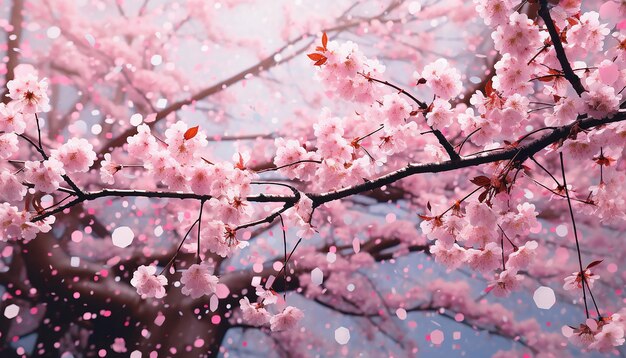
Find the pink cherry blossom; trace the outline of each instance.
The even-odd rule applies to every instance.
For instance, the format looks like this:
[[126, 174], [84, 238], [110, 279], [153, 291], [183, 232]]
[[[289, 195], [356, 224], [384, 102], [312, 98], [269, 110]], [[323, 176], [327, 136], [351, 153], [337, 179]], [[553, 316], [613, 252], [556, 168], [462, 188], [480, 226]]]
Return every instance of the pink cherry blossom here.
[[[460, 94], [462, 87], [460, 73], [455, 68], [451, 67], [446, 59], [438, 59], [437, 61], [425, 66], [421, 74], [421, 78], [426, 79], [426, 85], [430, 87], [433, 90], [434, 94], [444, 100], [447, 100], [455, 97]], [[414, 77], [420, 77], [418, 74], [414, 74]]]
[[294, 328], [300, 320], [304, 317], [304, 313], [296, 307], [291, 306], [287, 306], [283, 311], [271, 317], [270, 322], [270, 327], [273, 332], [280, 331], [284, 331], [289, 330]]
[[242, 310], [243, 321], [247, 324], [254, 326], [263, 326], [269, 323], [272, 317], [270, 313], [261, 305], [256, 303], [251, 304], [247, 296], [239, 300], [241, 312]]
[[578, 114], [577, 101], [572, 98], [563, 98], [556, 104], [554, 112], [550, 112], [546, 113], [545, 123], [547, 126], [562, 125], [566, 124], [572, 121], [572, 118], [575, 118]]
[[622, 97], [621, 95], [617, 95], [612, 87], [595, 82], [588, 87], [588, 91], [583, 93], [578, 106], [578, 111], [581, 113], [588, 113], [591, 117], [599, 119], [614, 114], [618, 109], [620, 101]]
[[0, 205], [0, 241], [7, 241], [10, 239], [17, 239], [21, 238], [21, 227], [24, 223], [21, 216], [18, 211], [16, 207], [12, 206], [8, 203], [5, 202]]
[[0, 159], [7, 159], [11, 157], [19, 150], [18, 144], [18, 139], [16, 134], [12, 133], [5, 133], [0, 135]]
[[0, 131], [9, 132], [13, 132], [17, 134], [23, 134], [26, 127], [26, 121], [23, 114], [18, 110], [17, 106], [17, 102], [9, 102], [8, 104], [0, 103]]
[[222, 257], [228, 257], [237, 249], [245, 248], [248, 244], [246, 241], [240, 241], [236, 238], [236, 234], [231, 228], [220, 221], [212, 221], [205, 224], [203, 224], [201, 234], [201, 247]]
[[85, 139], [71, 138], [59, 148], [53, 151], [51, 156], [63, 164], [63, 167], [67, 173], [84, 172], [88, 171], [93, 164], [96, 158], [96, 154], [93, 150], [93, 146]]
[[17, 109], [25, 113], [47, 112], [50, 108], [49, 103], [49, 99], [47, 93], [48, 84], [46, 79], [39, 80], [34, 74], [27, 74], [8, 82], [7, 87], [9, 90], [9, 95], [14, 101]]
[[434, 245], [430, 246], [430, 253], [434, 256], [436, 261], [441, 263], [450, 269], [455, 269], [461, 266], [467, 258], [467, 252], [457, 244], [453, 244], [451, 248], [446, 248], [438, 239]]
[[601, 24], [599, 20], [599, 14], [593, 11], [589, 11], [582, 14], [578, 23], [572, 26], [567, 33], [568, 39], [574, 44], [587, 51], [599, 51], [602, 49], [604, 42], [604, 38], [610, 33], [610, 29], [605, 24]]
[[183, 285], [181, 291], [184, 295], [188, 295], [195, 299], [205, 295], [209, 295], [215, 292], [219, 281], [217, 277], [211, 274], [208, 265], [203, 263], [204, 264], [193, 264], [183, 272], [180, 281]]
[[0, 199], [11, 202], [14, 201], [21, 201], [26, 193], [26, 188], [20, 181], [18, 176], [8, 171], [4, 170], [0, 170]]
[[497, 89], [507, 96], [517, 93], [521, 95], [526, 95], [532, 91], [532, 83], [530, 80], [534, 71], [532, 67], [527, 65], [525, 61], [512, 56], [508, 53], [505, 53], [495, 66], [497, 76], [493, 78], [493, 87]]
[[[562, 287], [566, 290], [575, 290], [582, 289], [582, 275], [578, 272], [573, 272], [571, 275], [565, 278], [565, 283]], [[590, 273], [592, 272], [588, 269], [584, 271], [584, 272], [586, 286], [592, 289], [595, 281], [601, 277], [598, 275]]]
[[593, 201], [596, 205], [593, 212], [600, 217], [601, 221], [606, 222], [613, 222], [626, 219], [626, 199], [622, 196], [614, 194], [620, 191], [618, 189], [624, 187], [626, 181], [626, 177], [622, 174], [614, 173], [609, 171], [603, 181], [596, 186], [592, 186], [588, 189], [591, 191]]
[[454, 116], [451, 110], [451, 104], [447, 101], [440, 99], [436, 99], [433, 103], [433, 107], [431, 111], [427, 113], [426, 117], [428, 125], [433, 127], [437, 129], [441, 129], [448, 126], [452, 124]]
[[620, 346], [624, 344], [625, 340], [624, 335], [624, 328], [619, 324], [614, 322], [610, 322], [603, 325], [600, 331], [595, 334], [593, 343], [589, 344], [589, 348], [598, 350], [602, 352], [608, 352], [614, 349], [614, 347]]
[[520, 60], [524, 60], [529, 58], [533, 55], [536, 48], [540, 47], [541, 43], [538, 27], [530, 20], [526, 14], [514, 12], [509, 17], [509, 22], [498, 27], [496, 32], [492, 34], [496, 50], [502, 53], [508, 53], [512, 56]]
[[263, 305], [277, 304], [278, 300], [278, 296], [276, 292], [272, 290], [266, 290], [261, 287], [257, 287], [256, 290], [256, 294], [262, 301]]
[[167, 146], [168, 150], [172, 156], [174, 158], [182, 164], [188, 163], [193, 157], [198, 157], [200, 154], [200, 149], [208, 144], [205, 134], [200, 130], [196, 135], [189, 139], [184, 138], [189, 127], [185, 122], [179, 121], [168, 128], [165, 132]]
[[2, 203], [0, 206], [0, 241], [17, 240], [23, 239], [27, 241], [34, 239], [39, 232], [48, 232], [51, 230], [51, 226], [55, 221], [54, 217], [49, 218], [35, 223], [31, 222], [32, 215], [28, 212], [24, 211], [19, 211], [16, 207], [12, 206], [8, 203]]
[[278, 167], [286, 166], [280, 170], [280, 173], [292, 179], [297, 177], [303, 180], [308, 180], [313, 177], [316, 169], [316, 163], [302, 163], [294, 165], [288, 165], [300, 161], [319, 160], [319, 155], [314, 152], [307, 151], [298, 140], [291, 139], [286, 141], [284, 138], [277, 138], [274, 143], [276, 148], [276, 154], [274, 160], [274, 164]]
[[168, 281], [166, 277], [162, 275], [156, 275], [156, 266], [148, 266], [142, 265], [133, 273], [133, 277], [130, 282], [133, 287], [136, 287], [138, 294], [145, 298], [151, 297], [158, 298], [163, 298], [166, 294], [165, 285], [167, 285]]
[[147, 159], [158, 149], [158, 145], [155, 138], [151, 134], [150, 128], [147, 124], [142, 124], [137, 127], [137, 134], [134, 135], [127, 138], [127, 145], [126, 149], [131, 156], [140, 159]]
[[101, 163], [100, 172], [100, 177], [103, 183], [111, 185], [115, 183], [114, 175], [121, 169], [121, 166], [112, 162], [111, 155], [110, 153], [105, 153], [104, 158]]
[[384, 96], [382, 100], [382, 105], [380, 109], [383, 113], [385, 120], [389, 125], [393, 126], [397, 126], [403, 124], [406, 119], [408, 118], [412, 110], [411, 105], [402, 97], [398, 94], [390, 94]]
[[47, 193], [51, 193], [55, 191], [63, 180], [62, 175], [64, 175], [65, 171], [62, 163], [54, 158], [51, 158], [42, 162], [38, 162], [26, 161], [24, 172], [26, 181], [34, 185], [35, 190], [41, 191]]
[[494, 27], [508, 23], [509, 19], [509, 14], [511, 14], [514, 4], [514, 2], [510, 0], [474, 0], [478, 14], [482, 17], [486, 25]]
[[501, 266], [502, 254], [502, 250], [498, 244], [493, 242], [489, 242], [482, 250], [468, 249], [468, 263], [471, 268], [483, 272], [488, 272], [493, 270]]
[[491, 292], [497, 297], [504, 297], [508, 296], [511, 292], [517, 290], [520, 285], [519, 281], [523, 279], [523, 276], [517, 274], [517, 270], [512, 269], [508, 269], [503, 271], [499, 274], [497, 279], [491, 283], [489, 287]]
[[516, 270], [524, 269], [530, 265], [534, 260], [536, 256], [536, 250], [538, 246], [537, 242], [533, 240], [527, 242], [509, 255], [506, 265], [509, 268], [518, 269]]

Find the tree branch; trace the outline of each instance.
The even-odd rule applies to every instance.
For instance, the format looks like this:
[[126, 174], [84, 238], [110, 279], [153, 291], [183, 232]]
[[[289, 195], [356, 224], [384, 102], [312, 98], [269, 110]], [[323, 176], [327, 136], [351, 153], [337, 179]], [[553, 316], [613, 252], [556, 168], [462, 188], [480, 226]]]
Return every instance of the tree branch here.
[[[165, 198], [202, 200], [206, 201], [212, 198], [210, 195], [202, 195], [193, 193], [150, 191], [135, 190], [113, 189], [103, 189], [99, 191], [89, 192], [85, 192], [80, 196], [68, 203], [53, 210], [35, 217], [30, 221], [35, 222], [40, 221], [50, 216], [61, 212], [83, 202], [105, 197], [136, 197], [157, 198], [161, 199]], [[271, 202], [294, 203], [297, 201], [295, 196], [284, 196], [260, 194], [255, 196], [250, 196], [246, 198], [247, 201], [256, 202]]]
[[325, 203], [379, 188], [415, 174], [444, 172], [505, 160], [514, 159], [521, 162], [552, 144], [566, 139], [576, 125], [581, 129], [588, 129], [607, 124], [626, 120], [626, 111], [621, 111], [612, 118], [596, 119], [590, 118], [578, 120], [570, 124], [555, 128], [549, 133], [540, 138], [521, 146], [465, 157], [457, 161], [451, 160], [437, 163], [417, 164], [409, 164], [403, 168], [373, 180], [357, 185], [334, 191], [318, 194], [307, 194], [313, 201], [313, 208], [317, 207]]
[[558, 32], [551, 17], [548, 7], [548, 0], [540, 0], [541, 7], [539, 13], [540, 16], [544, 21], [555, 49], [557, 58], [562, 67], [565, 78], [569, 81], [579, 96], [586, 91], [579, 77], [574, 72], [568, 60], [565, 52]]

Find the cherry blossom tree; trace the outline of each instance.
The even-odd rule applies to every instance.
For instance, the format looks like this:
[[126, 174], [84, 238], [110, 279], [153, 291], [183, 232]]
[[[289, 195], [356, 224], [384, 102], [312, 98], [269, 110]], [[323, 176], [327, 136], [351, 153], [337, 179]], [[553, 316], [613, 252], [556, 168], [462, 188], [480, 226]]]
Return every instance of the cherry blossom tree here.
[[563, 0], [319, 1], [14, 0], [2, 5], [4, 95], [0, 107], [0, 315], [1, 356], [103, 357], [108, 356], [382, 356], [453, 355], [508, 357], [543, 357], [624, 355], [626, 319], [622, 241], [626, 226], [626, 101], [626, 1]]

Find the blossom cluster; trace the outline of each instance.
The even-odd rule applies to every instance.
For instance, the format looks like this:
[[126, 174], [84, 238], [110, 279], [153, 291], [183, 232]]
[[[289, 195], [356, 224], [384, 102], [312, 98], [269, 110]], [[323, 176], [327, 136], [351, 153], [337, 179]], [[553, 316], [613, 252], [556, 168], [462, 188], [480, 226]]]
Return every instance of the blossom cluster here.
[[[38, 232], [50, 232], [54, 217], [34, 223], [30, 221], [35, 215], [27, 209], [21, 210], [10, 204], [22, 201], [28, 192], [24, 182], [33, 186], [36, 190], [49, 193], [57, 189], [63, 180], [62, 176], [65, 172], [62, 164], [56, 157], [41, 161], [24, 161], [24, 169], [14, 172], [4, 167], [0, 168], [0, 197], [2, 201], [0, 209], [0, 240], [30, 240], [35, 238]], [[39, 80], [35, 74], [29, 72], [7, 83], [8, 95], [11, 101], [6, 104], [0, 104], [0, 159], [7, 160], [13, 157], [19, 150], [19, 140], [25, 138], [23, 135], [27, 125], [34, 125], [37, 112], [49, 110], [49, 100], [47, 94], [47, 83], [45, 79]]]
[[[304, 316], [303, 312], [297, 308], [292, 306], [287, 306], [279, 313], [272, 315], [266, 308], [268, 304], [273, 304], [277, 302], [276, 292], [271, 291], [261, 291], [264, 292], [269, 292], [263, 300], [263, 302], [259, 302], [251, 303], [248, 297], [244, 297], [239, 301], [242, 314], [242, 318], [245, 323], [253, 326], [260, 327], [269, 325], [272, 331], [285, 331], [294, 328], [296, 325]], [[257, 295], [262, 295], [264, 294], [257, 291]]]
[[[410, 81], [429, 101], [424, 102], [382, 78], [386, 67], [376, 59], [368, 58], [354, 42], [329, 41], [325, 33], [315, 53], [308, 55], [318, 67], [316, 78], [326, 87], [328, 96], [354, 102], [359, 106], [347, 115], [338, 115], [324, 107], [305, 135], [274, 138], [273, 170], [315, 192], [330, 192], [370, 181], [418, 161], [431, 162], [456, 161], [465, 142], [478, 152], [517, 148], [530, 131], [568, 125], [585, 118], [610, 119], [619, 112], [626, 83], [625, 35], [614, 33], [615, 41], [608, 41], [611, 30], [596, 11], [580, 13], [580, 1], [562, 1], [551, 10], [566, 53], [584, 90], [571, 86], [546, 26], [515, 9], [514, 1], [474, 0], [476, 11], [493, 31], [491, 38], [498, 54], [493, 75], [483, 88], [465, 88], [454, 60], [438, 59], [416, 69]], [[181, 242], [180, 247], [197, 255], [197, 261], [180, 272], [181, 293], [194, 299], [217, 296], [221, 283], [206, 257], [230, 258], [250, 244], [239, 228], [257, 225], [267, 213], [280, 214], [287, 224], [282, 230], [295, 229], [298, 237], [311, 238], [318, 232], [313, 217], [316, 205], [306, 193], [277, 213], [273, 203], [257, 211], [249, 200], [261, 172], [249, 167], [250, 154], [237, 152], [230, 161], [215, 160], [209, 153], [207, 132], [170, 117], [161, 137], [159, 126], [138, 124], [134, 135], [127, 137], [122, 151], [112, 151], [99, 158], [89, 140], [73, 137], [42, 145], [41, 139], [25, 134], [26, 128], [40, 128], [37, 113], [48, 111], [47, 81], [27, 72], [7, 84], [11, 101], [0, 105], [0, 159], [19, 167], [13, 171], [0, 166], [0, 240], [32, 240], [40, 233], [50, 232], [55, 216], [37, 219], [50, 208], [41, 207], [41, 198], [60, 191], [81, 198], [74, 181], [88, 188], [97, 159], [101, 182], [110, 186], [126, 184], [119, 173], [132, 165], [153, 190], [202, 196], [199, 216], [189, 230], [197, 225], [197, 243]], [[485, 173], [469, 181], [478, 187], [472, 193], [448, 207], [442, 203], [427, 206], [429, 213], [421, 216], [421, 236], [412, 222], [389, 218], [389, 225], [367, 227], [371, 237], [390, 236], [400, 242], [392, 257], [409, 252], [417, 246], [426, 247], [433, 260], [451, 270], [464, 266], [492, 278], [483, 291], [497, 297], [507, 297], [525, 283], [524, 276], [546, 252], [531, 235], [539, 226], [540, 204], [529, 202], [534, 193], [523, 190], [538, 181], [529, 174], [530, 170], [513, 159], [486, 166]], [[590, 195], [578, 200], [577, 213], [589, 215], [606, 224], [626, 220], [623, 163], [613, 165], [625, 152], [626, 124], [612, 123], [586, 132], [574, 124], [566, 139], [535, 155], [565, 154], [585, 168], [600, 166], [600, 181], [586, 187]], [[378, 309], [382, 302], [346, 292], [345, 283], [350, 275], [382, 258], [361, 250], [357, 234], [335, 224], [332, 235], [342, 240], [349, 236], [354, 254], [347, 258], [306, 248], [299, 265], [316, 269], [298, 276], [305, 296], [319, 298], [327, 294], [342, 297], [365, 311]], [[248, 325], [284, 332], [295, 327], [305, 314], [293, 305], [278, 309], [284, 303], [270, 285], [256, 287], [257, 300], [247, 291], [239, 301], [242, 321]], [[606, 352], [624, 343], [624, 322], [619, 313], [603, 317], [599, 316], [563, 333], [577, 346]], [[432, 304], [442, 309], [477, 312], [474, 320], [492, 323], [511, 318], [502, 306], [480, 307], [471, 302], [469, 286], [453, 287], [438, 280], [430, 285]], [[129, 282], [142, 298], [164, 298], [171, 278], [165, 276], [175, 258], [157, 274], [157, 265], [140, 265]], [[565, 278], [563, 290], [590, 290], [600, 278], [589, 266]], [[514, 336], [537, 333], [536, 323], [501, 326], [502, 332]], [[554, 202], [563, 198], [568, 189], [549, 173], [557, 187], [544, 186]], [[22, 139], [34, 149], [27, 160], [17, 160]], [[330, 204], [324, 207], [329, 222], [346, 214]], [[401, 299], [393, 292], [388, 301], [402, 310]], [[152, 74], [138, 73], [136, 82], [148, 81]], [[538, 113], [534, 107], [538, 102], [552, 109]], [[447, 140], [457, 143], [452, 154], [445, 145]], [[410, 184], [403, 183], [393, 189], [411, 191]], [[358, 290], [371, 285], [361, 276]], [[553, 337], [542, 337], [537, 344], [558, 340]], [[451, 190], [436, 183], [433, 190]], [[17, 208], [20, 201], [26, 202], [24, 211]], [[190, 219], [180, 214], [179, 223]], [[437, 195], [424, 192], [424, 198]]]
[[[559, 126], [570, 124], [581, 118], [609, 118], [617, 114], [626, 80], [623, 46], [614, 43], [595, 64], [584, 63], [590, 53], [603, 51], [609, 28], [600, 22], [597, 12], [580, 13], [580, 1], [563, 2], [551, 9], [568, 58], [573, 59], [574, 71], [581, 77], [585, 91], [577, 93], [567, 80], [547, 29], [514, 8], [513, 1], [475, 0], [477, 12], [493, 30], [494, 46], [501, 56], [494, 66], [495, 74], [486, 85], [470, 95], [469, 104], [453, 105], [452, 99], [460, 95], [463, 89], [459, 72], [444, 58], [429, 64], [413, 74], [418, 88], [434, 94], [432, 103], [421, 103], [409, 94], [382, 79], [383, 72], [363, 55], [354, 43], [339, 44], [322, 37], [322, 46], [309, 56], [319, 68], [316, 76], [334, 96], [362, 104], [364, 98], [371, 103], [369, 107], [357, 109], [356, 115], [341, 117], [330, 116], [330, 110], [324, 108], [314, 127], [315, 144], [279, 139], [275, 141], [278, 155], [275, 160], [277, 167], [292, 162], [306, 162], [280, 171], [290, 177], [315, 178], [314, 185], [325, 191], [356, 184], [376, 173], [374, 163], [386, 163], [392, 169], [396, 159], [407, 151], [407, 143], [418, 143], [418, 130], [425, 122], [430, 128], [444, 131], [458, 129], [477, 147], [488, 151], [504, 142], [512, 147], [519, 144], [513, 140], [522, 137], [538, 125]], [[528, 237], [532, 229], [540, 226], [535, 205], [527, 201], [516, 182], [531, 182], [525, 172], [511, 173], [508, 163], [499, 165], [476, 184], [485, 189], [478, 200], [468, 200], [467, 205], [455, 204], [439, 215], [422, 215], [421, 230], [433, 243], [429, 250], [435, 260], [453, 270], [465, 264], [473, 269], [486, 274], [496, 271], [496, 277], [485, 290], [500, 298], [519, 288], [524, 276], [520, 273], [529, 269], [540, 254], [539, 243]], [[608, 166], [623, 153], [624, 124], [614, 123], [604, 129], [588, 132], [578, 131], [547, 152], [560, 151], [578, 161], [594, 159], [600, 166]], [[580, 210], [594, 215], [602, 221], [612, 222], [626, 217], [626, 207], [623, 195], [616, 195], [625, 177], [616, 170], [605, 170], [600, 184], [589, 188], [588, 206]], [[552, 106], [555, 110], [537, 113], [532, 109], [537, 103]], [[433, 157], [437, 160], [447, 159], [440, 149]], [[384, 86], [392, 87], [399, 92], [384, 94]], [[429, 153], [434, 146], [426, 143], [424, 151]], [[589, 287], [597, 276], [588, 276]], [[329, 177], [338, 172], [342, 174], [329, 181]], [[533, 97], [539, 98], [542, 102], [531, 102]], [[370, 137], [381, 139], [379, 145]], [[351, 178], [352, 170], [359, 174]]]
[[[180, 283], [183, 285], [181, 289], [182, 293], [195, 299], [205, 295], [210, 296], [216, 292], [219, 281], [218, 277], [212, 275], [209, 265], [205, 263], [192, 265], [182, 272]], [[165, 286], [169, 283], [167, 279], [163, 274], [156, 275], [156, 266], [149, 266], [141, 265], [134, 273], [130, 282], [136, 289], [138, 294], [145, 298], [151, 297], [158, 298], [163, 298], [166, 294]]]
[[602, 352], [611, 352], [615, 347], [623, 345], [625, 341], [624, 335], [625, 323], [620, 314], [614, 314], [608, 317], [603, 317], [597, 320], [592, 318], [588, 319], [575, 328], [567, 326], [563, 327], [563, 334], [576, 346], [584, 349], [595, 350]]
[[[507, 296], [510, 292], [519, 288], [519, 282], [523, 277], [517, 272], [526, 269], [532, 264], [537, 254], [538, 244], [535, 240], [526, 240], [520, 244], [520, 238], [525, 238], [530, 233], [530, 229], [537, 225], [537, 213], [533, 204], [525, 203], [518, 204], [515, 209], [510, 209], [506, 204], [506, 198], [496, 197], [495, 203], [501, 204], [490, 206], [485, 202], [471, 201], [466, 205], [464, 211], [459, 208], [455, 209], [453, 213], [442, 216], [425, 216], [420, 226], [429, 239], [433, 240], [435, 244], [430, 247], [430, 251], [436, 260], [452, 270], [466, 264], [473, 269], [487, 274], [503, 266], [502, 270], [487, 289], [497, 296]], [[518, 242], [513, 241], [504, 243], [504, 234]]]

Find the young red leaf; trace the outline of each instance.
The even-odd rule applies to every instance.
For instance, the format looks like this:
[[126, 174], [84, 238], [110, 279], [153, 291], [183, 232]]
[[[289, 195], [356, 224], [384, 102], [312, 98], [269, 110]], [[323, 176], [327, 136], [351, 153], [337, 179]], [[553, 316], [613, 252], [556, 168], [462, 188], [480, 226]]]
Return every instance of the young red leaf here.
[[489, 191], [487, 190], [484, 191], [480, 194], [478, 198], [479, 202], [484, 202], [487, 197]]
[[485, 176], [478, 176], [470, 180], [472, 183], [478, 186], [484, 187], [485, 186], [489, 186], [491, 183], [491, 179]]
[[542, 76], [538, 78], [539, 81], [549, 83], [547, 82], [552, 82], [555, 78], [555, 76], [553, 75], [545, 75], [547, 76]]
[[319, 60], [314, 63], [315, 66], [320, 66], [324, 64], [327, 60], [327, 58], [325, 57]]
[[193, 138], [197, 135], [199, 128], [199, 126], [195, 126], [190, 128], [185, 132], [184, 137], [185, 140], [189, 140]]
[[327, 49], [328, 37], [326, 33], [324, 32], [322, 36], [322, 44], [325, 51]]
[[494, 91], [492, 85], [492, 80], [490, 80], [486, 83], [485, 88], [485, 93], [487, 97], [491, 96], [492, 95]]
[[587, 265], [586, 269], [584, 270], [589, 269], [598, 265], [604, 261], [602, 260], [598, 260], [594, 261]]
[[314, 61], [318, 61], [325, 58], [325, 56], [321, 54], [317, 53], [310, 53], [312, 54], [307, 54], [307, 55], [310, 59]]

